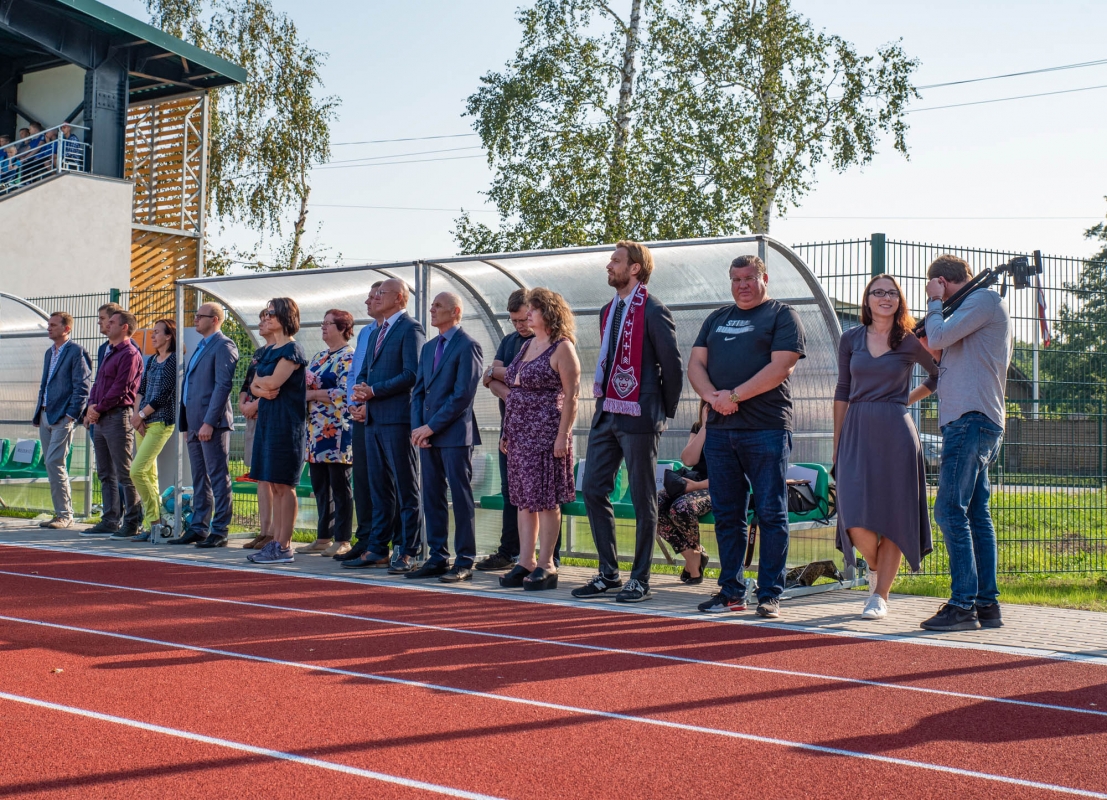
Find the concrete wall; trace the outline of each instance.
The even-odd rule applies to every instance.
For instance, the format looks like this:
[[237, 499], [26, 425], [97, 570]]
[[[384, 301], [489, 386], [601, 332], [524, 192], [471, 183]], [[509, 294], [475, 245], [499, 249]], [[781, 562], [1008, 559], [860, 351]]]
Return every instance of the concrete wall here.
[[[85, 71], [74, 65], [66, 65], [25, 74], [18, 88], [18, 104], [38, 118], [46, 128], [61, 124], [74, 109], [84, 101], [85, 85]], [[21, 115], [17, 119], [19, 127], [26, 127], [27, 121]], [[83, 124], [82, 114], [76, 118], [75, 124]]]
[[0, 200], [0, 290], [22, 297], [98, 293], [112, 288], [129, 289], [132, 200], [132, 183], [81, 174], [63, 174]]

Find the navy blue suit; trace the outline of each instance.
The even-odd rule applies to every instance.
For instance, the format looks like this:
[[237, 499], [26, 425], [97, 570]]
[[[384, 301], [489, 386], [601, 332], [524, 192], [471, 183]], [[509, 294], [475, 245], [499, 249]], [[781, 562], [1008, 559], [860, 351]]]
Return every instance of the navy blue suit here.
[[456, 567], [472, 568], [476, 552], [475, 525], [475, 507], [472, 489], [472, 447], [481, 443], [473, 406], [483, 367], [482, 346], [458, 326], [446, 339], [436, 371], [434, 367], [435, 355], [442, 335], [427, 342], [423, 348], [411, 405], [411, 430], [427, 425], [434, 433], [429, 440], [430, 447], [419, 448], [422, 471], [422, 495], [429, 551], [428, 564], [440, 564], [449, 561], [448, 534], [449, 520], [448, 485], [454, 506]]
[[388, 554], [391, 535], [391, 525], [398, 504], [403, 532], [403, 554], [416, 559], [421, 553], [423, 536], [420, 508], [420, 486], [416, 453], [411, 443], [410, 411], [412, 389], [416, 383], [420, 352], [425, 342], [424, 328], [404, 311], [389, 328], [378, 352], [377, 345], [383, 326], [373, 331], [367, 346], [367, 355], [355, 382], [369, 384], [374, 396], [366, 402], [365, 434], [373, 519], [368, 552], [381, 557]]

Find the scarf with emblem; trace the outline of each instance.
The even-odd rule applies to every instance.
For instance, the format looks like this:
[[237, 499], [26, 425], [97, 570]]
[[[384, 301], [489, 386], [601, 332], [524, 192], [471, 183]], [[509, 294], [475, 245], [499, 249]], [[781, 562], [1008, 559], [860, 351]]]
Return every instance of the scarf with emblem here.
[[603, 385], [612, 326], [618, 295], [604, 307], [600, 314], [601, 332], [600, 359], [595, 372], [593, 391], [595, 398], [604, 398], [603, 410], [613, 413], [640, 416], [639, 394], [641, 385], [643, 342], [645, 324], [645, 306], [648, 295], [645, 284], [639, 284], [628, 298], [619, 331], [615, 332], [617, 346], [614, 355], [615, 359], [605, 393]]

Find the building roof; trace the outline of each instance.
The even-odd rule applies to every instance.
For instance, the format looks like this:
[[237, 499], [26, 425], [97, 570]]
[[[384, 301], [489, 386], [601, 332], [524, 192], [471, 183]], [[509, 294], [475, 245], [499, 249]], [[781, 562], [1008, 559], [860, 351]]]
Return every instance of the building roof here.
[[15, 0], [0, 6], [0, 55], [15, 61], [20, 70], [26, 72], [72, 63], [87, 69], [95, 68], [110, 52], [125, 51], [128, 59], [130, 102], [245, 82], [248, 73], [243, 68], [95, 0]]

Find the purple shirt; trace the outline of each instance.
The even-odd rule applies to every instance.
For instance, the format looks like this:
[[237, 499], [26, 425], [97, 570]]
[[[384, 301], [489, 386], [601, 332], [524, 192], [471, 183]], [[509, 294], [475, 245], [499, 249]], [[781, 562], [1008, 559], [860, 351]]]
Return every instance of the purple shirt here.
[[96, 379], [92, 387], [89, 401], [89, 405], [95, 405], [98, 413], [102, 414], [117, 407], [133, 407], [135, 402], [142, 371], [142, 355], [130, 338], [126, 338], [116, 346], [110, 346], [106, 355], [99, 365]]

